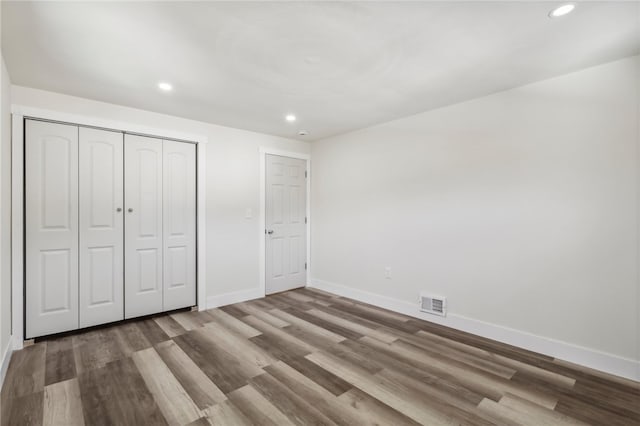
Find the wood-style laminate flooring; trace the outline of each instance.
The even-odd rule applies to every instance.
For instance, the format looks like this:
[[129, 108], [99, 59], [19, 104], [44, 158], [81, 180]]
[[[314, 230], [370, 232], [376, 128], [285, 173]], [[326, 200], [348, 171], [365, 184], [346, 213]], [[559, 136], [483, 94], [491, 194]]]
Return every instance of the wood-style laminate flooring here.
[[640, 424], [640, 384], [594, 371], [531, 352], [315, 290], [301, 289], [204, 312], [182, 312], [124, 323], [41, 341], [13, 354], [1, 398], [2, 425], [279, 425], [419, 425], [559, 425], [570, 424], [629, 425]]

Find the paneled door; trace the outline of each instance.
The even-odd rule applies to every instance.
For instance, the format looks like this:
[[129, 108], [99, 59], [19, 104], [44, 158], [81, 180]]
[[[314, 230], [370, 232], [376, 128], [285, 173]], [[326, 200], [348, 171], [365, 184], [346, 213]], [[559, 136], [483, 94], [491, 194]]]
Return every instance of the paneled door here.
[[78, 127], [74, 126], [31, 120], [25, 120], [25, 165], [26, 277], [26, 339], [78, 328], [79, 321], [78, 308]]
[[159, 312], [163, 310], [163, 190], [162, 186], [163, 144], [162, 140], [153, 138], [126, 134], [125, 139], [125, 297], [125, 319]]
[[306, 160], [266, 154], [266, 293], [270, 294], [305, 286], [306, 281]]
[[118, 132], [79, 127], [79, 136], [79, 285], [80, 327], [87, 327], [124, 319], [123, 270], [123, 235], [124, 221], [123, 204], [123, 134]]
[[163, 307], [165, 311], [196, 305], [196, 279], [195, 275], [196, 263], [196, 148], [195, 144], [164, 140], [163, 145], [163, 234], [164, 272], [163, 276], [164, 288], [164, 303]]

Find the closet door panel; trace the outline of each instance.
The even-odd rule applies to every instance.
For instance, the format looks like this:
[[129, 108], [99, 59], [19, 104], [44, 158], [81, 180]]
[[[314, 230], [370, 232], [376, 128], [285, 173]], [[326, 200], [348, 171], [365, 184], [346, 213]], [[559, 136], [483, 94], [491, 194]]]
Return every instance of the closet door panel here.
[[162, 140], [141, 136], [125, 135], [125, 319], [159, 312], [163, 310], [163, 204], [162, 200], [163, 194], [162, 170], [163, 162], [163, 147]]
[[195, 253], [196, 247], [196, 148], [194, 144], [164, 140], [163, 145], [163, 208], [164, 290], [164, 310], [170, 310], [196, 305], [196, 279], [195, 275], [196, 263]]
[[78, 138], [78, 127], [31, 120], [25, 120], [25, 183], [26, 257], [26, 339], [66, 331], [78, 328]]
[[79, 184], [80, 204], [79, 215], [80, 237], [80, 280], [79, 289], [80, 311], [80, 328], [124, 319], [123, 268], [124, 258], [123, 177], [123, 134], [119, 132], [84, 128], [79, 129]]

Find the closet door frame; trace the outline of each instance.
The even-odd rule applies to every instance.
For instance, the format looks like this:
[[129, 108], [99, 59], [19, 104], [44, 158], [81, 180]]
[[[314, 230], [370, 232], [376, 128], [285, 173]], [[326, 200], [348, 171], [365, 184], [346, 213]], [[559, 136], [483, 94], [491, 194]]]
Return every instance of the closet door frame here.
[[11, 239], [12, 267], [11, 277], [12, 295], [12, 333], [10, 339], [10, 348], [17, 350], [24, 348], [25, 324], [25, 222], [24, 197], [25, 185], [24, 175], [25, 131], [25, 119], [55, 122], [153, 137], [166, 140], [173, 140], [196, 144], [196, 213], [196, 279], [197, 309], [202, 310], [217, 306], [216, 299], [207, 301], [205, 205], [206, 207], [206, 146], [209, 139], [203, 135], [150, 126], [141, 125], [137, 123], [111, 120], [99, 117], [93, 117], [13, 104], [11, 108], [12, 116], [12, 174], [11, 217], [12, 231]]

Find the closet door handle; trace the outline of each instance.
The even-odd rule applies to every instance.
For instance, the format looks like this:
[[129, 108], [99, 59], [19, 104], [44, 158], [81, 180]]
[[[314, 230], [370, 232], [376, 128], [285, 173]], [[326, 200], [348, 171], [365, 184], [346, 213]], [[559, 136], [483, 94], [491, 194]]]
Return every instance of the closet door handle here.
[[121, 212], [122, 210], [123, 209], [119, 207], [115, 210], [118, 212]]
[[128, 208], [128, 212], [130, 213], [133, 212], [133, 208]]

